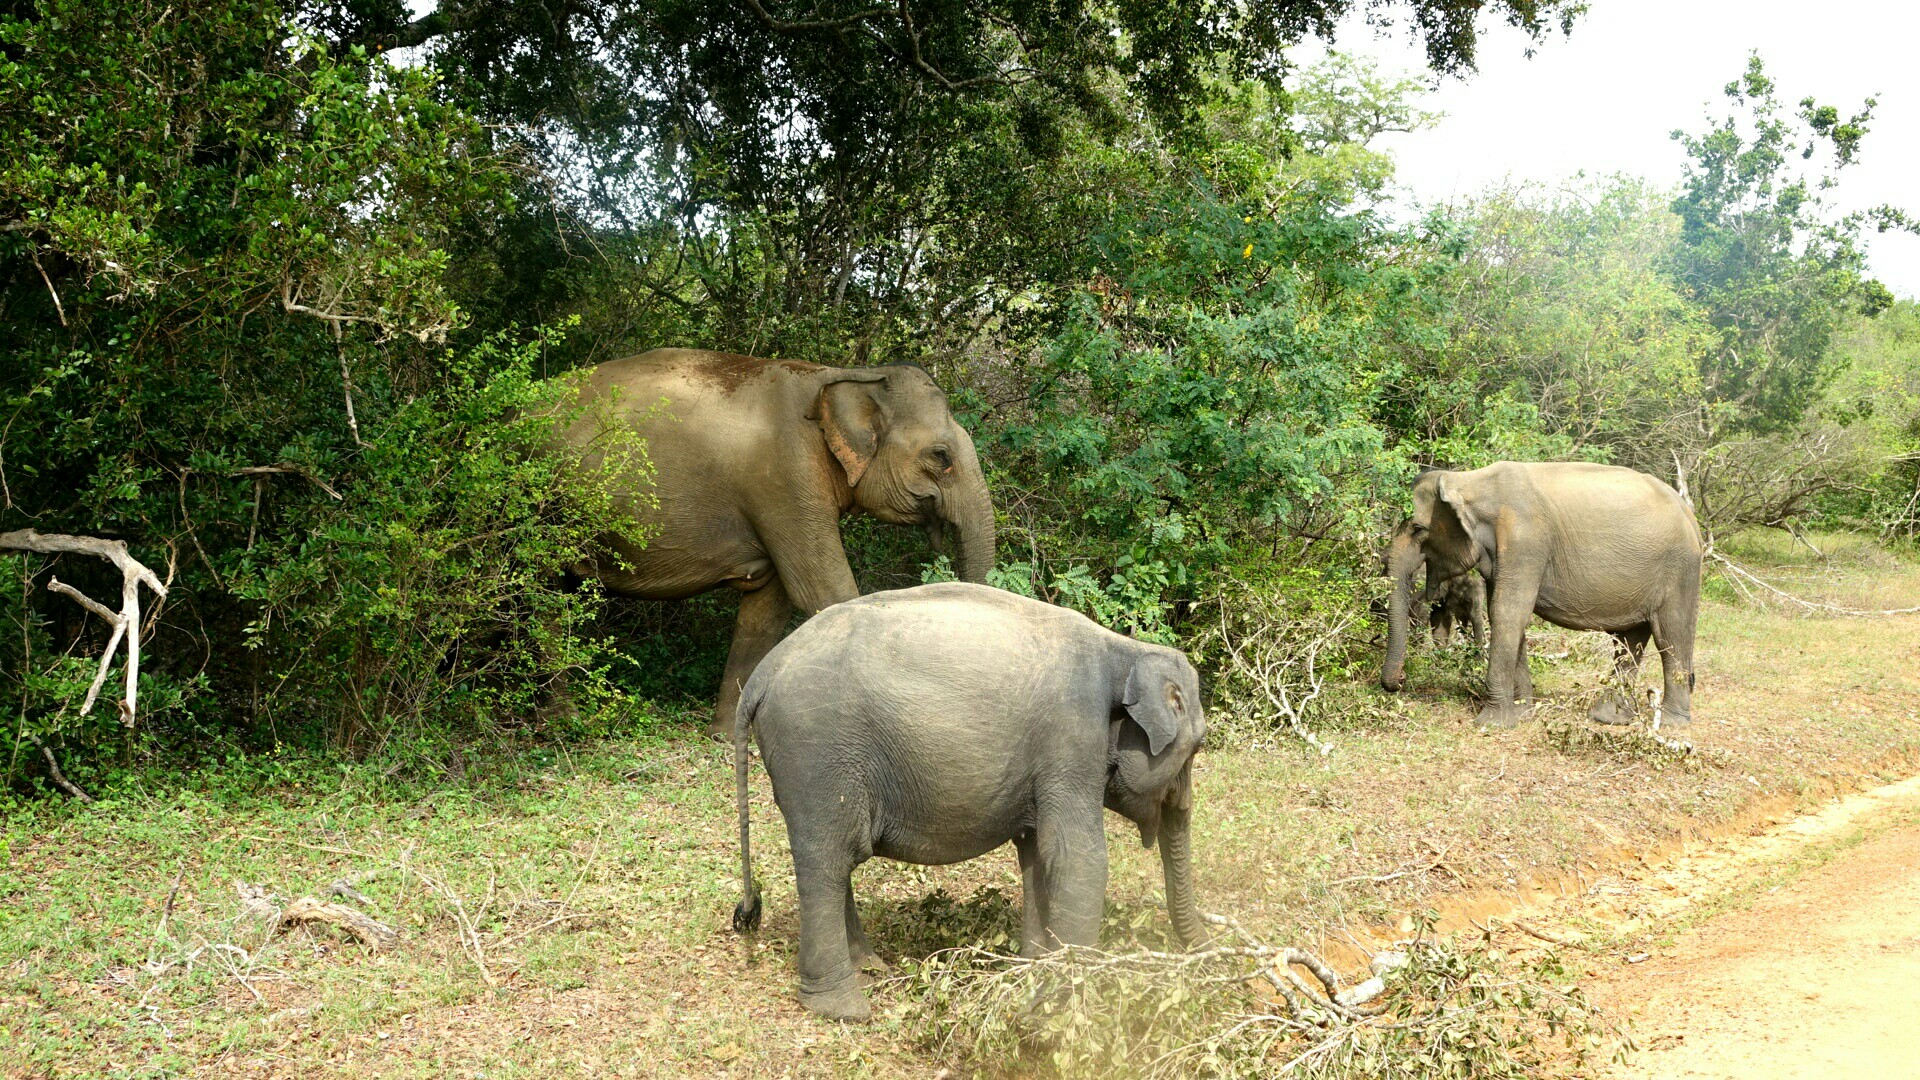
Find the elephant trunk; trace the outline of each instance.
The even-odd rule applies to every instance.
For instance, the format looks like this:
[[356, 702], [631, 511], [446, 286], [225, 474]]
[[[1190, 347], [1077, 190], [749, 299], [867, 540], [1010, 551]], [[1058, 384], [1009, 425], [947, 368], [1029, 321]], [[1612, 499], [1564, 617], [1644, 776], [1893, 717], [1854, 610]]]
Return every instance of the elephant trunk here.
[[1184, 946], [1190, 949], [1202, 947], [1210, 938], [1198, 907], [1193, 887], [1190, 810], [1171, 801], [1163, 810], [1158, 840], [1163, 868], [1168, 911], [1176, 933]]
[[1393, 590], [1389, 604], [1388, 619], [1389, 624], [1386, 657], [1381, 679], [1382, 688], [1396, 693], [1403, 688], [1405, 680], [1405, 663], [1414, 585], [1413, 578], [1420, 564], [1417, 549], [1410, 550], [1401, 548], [1388, 558], [1388, 571], [1393, 581]]
[[947, 518], [960, 534], [955, 571], [960, 580], [984, 584], [995, 561], [995, 523], [993, 506], [976, 457], [968, 443], [958, 467], [965, 472], [953, 491]]

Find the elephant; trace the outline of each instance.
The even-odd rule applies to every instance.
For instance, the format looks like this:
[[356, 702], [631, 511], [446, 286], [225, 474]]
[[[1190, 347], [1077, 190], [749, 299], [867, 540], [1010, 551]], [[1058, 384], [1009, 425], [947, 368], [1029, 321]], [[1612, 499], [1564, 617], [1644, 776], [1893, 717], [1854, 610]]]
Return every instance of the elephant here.
[[1098, 942], [1108, 873], [1102, 806], [1134, 822], [1146, 847], [1160, 846], [1169, 915], [1179, 938], [1191, 947], [1207, 939], [1193, 891], [1191, 860], [1191, 760], [1207, 734], [1197, 672], [1182, 652], [1110, 632], [1079, 613], [983, 585], [951, 582], [872, 594], [829, 608], [771, 651], [746, 684], [734, 737], [743, 896], [734, 913], [734, 927], [744, 933], [758, 926], [761, 900], [753, 881], [748, 829], [748, 739], [754, 730], [790, 840], [799, 901], [799, 998], [807, 1008], [829, 1018], [863, 1020], [870, 1012], [856, 973], [877, 959], [862, 930], [851, 892], [850, 872], [873, 856], [926, 865], [970, 860], [1012, 840], [1023, 879], [1022, 955], [1036, 956], [1066, 945], [1094, 946]]
[[1462, 627], [1470, 643], [1477, 648], [1485, 648], [1486, 638], [1487, 590], [1483, 581], [1471, 572], [1448, 579], [1437, 579], [1430, 570], [1423, 600], [1429, 606], [1429, 627], [1435, 646], [1444, 649], [1450, 645], [1455, 627]]
[[984, 582], [995, 553], [994, 510], [972, 440], [950, 412], [945, 395], [924, 370], [910, 363], [847, 369], [693, 349], [657, 349], [572, 373], [576, 388], [556, 439], [581, 453], [581, 466], [596, 470], [612, 455], [612, 434], [626, 430], [642, 435], [653, 476], [621, 477], [615, 520], [601, 540], [609, 554], [579, 568], [615, 594], [674, 601], [726, 586], [741, 592], [740, 607], [709, 734], [723, 739], [732, 731], [740, 687], [761, 658], [780, 640], [796, 608], [807, 616], [860, 594], [840, 539], [839, 519], [858, 511], [891, 523], [923, 526], [936, 551], [945, 551], [948, 526], [959, 535], [954, 570], [963, 581]]
[[[1445, 579], [1435, 567], [1429, 567], [1420, 603], [1427, 608], [1429, 628], [1436, 648], [1449, 647], [1455, 626], [1464, 627], [1470, 640], [1477, 648], [1485, 645], [1487, 590], [1484, 581], [1470, 571]], [[1412, 521], [1402, 522], [1394, 534], [1382, 562], [1382, 575], [1393, 577], [1391, 565], [1394, 553], [1410, 543]], [[1385, 618], [1388, 614], [1386, 607], [1376, 601], [1372, 609], [1376, 618]]]
[[[1393, 580], [1387, 652], [1381, 683], [1389, 691], [1401, 690], [1415, 573], [1423, 566], [1446, 581], [1476, 569], [1490, 585], [1488, 702], [1475, 719], [1486, 728], [1511, 729], [1531, 704], [1532, 690], [1525, 650], [1525, 627], [1534, 614], [1566, 629], [1607, 631], [1616, 639], [1616, 685], [1632, 686], [1646, 641], [1652, 639], [1662, 658], [1664, 685], [1660, 723], [1673, 728], [1691, 722], [1695, 633], [1704, 555], [1699, 530], [1690, 506], [1670, 485], [1628, 468], [1592, 464], [1499, 462], [1473, 471], [1429, 470], [1413, 486], [1413, 513], [1388, 550], [1387, 571]], [[1631, 723], [1633, 706], [1614, 690], [1594, 706], [1589, 716], [1600, 723]]]

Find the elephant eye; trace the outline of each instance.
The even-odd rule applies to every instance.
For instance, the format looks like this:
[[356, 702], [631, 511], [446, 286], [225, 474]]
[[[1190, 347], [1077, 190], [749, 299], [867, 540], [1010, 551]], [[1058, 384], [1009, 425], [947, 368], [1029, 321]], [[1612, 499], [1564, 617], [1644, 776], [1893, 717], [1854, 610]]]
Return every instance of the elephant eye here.
[[933, 447], [930, 452], [930, 457], [942, 471], [952, 468], [952, 459], [949, 450], [944, 447]]

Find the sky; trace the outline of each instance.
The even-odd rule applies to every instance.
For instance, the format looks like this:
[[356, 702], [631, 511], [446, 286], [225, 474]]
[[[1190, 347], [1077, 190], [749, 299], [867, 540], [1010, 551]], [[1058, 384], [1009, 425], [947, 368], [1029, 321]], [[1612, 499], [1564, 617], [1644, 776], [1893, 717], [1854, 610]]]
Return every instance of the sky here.
[[[1861, 155], [1843, 174], [1833, 202], [1846, 210], [1888, 202], [1920, 212], [1920, 1], [1891, 0], [1591, 0], [1591, 9], [1565, 38], [1556, 31], [1527, 58], [1528, 37], [1491, 19], [1484, 20], [1476, 73], [1443, 80], [1423, 106], [1448, 114], [1434, 129], [1385, 137], [1377, 145], [1396, 156], [1404, 201], [1430, 205], [1459, 199], [1508, 180], [1558, 183], [1577, 174], [1629, 173], [1662, 183], [1678, 182], [1685, 153], [1669, 136], [1676, 127], [1697, 133], [1729, 110], [1721, 89], [1744, 69], [1749, 52], [1759, 51], [1783, 101], [1790, 106], [1810, 95], [1850, 116], [1868, 95], [1879, 100]], [[1381, 34], [1356, 17], [1340, 28], [1335, 45], [1344, 52], [1375, 58], [1387, 69], [1425, 73], [1424, 54], [1399, 27]], [[1870, 271], [1898, 295], [1920, 298], [1920, 236], [1868, 233]], [[1306, 47], [1295, 58], [1309, 61], [1317, 50]]]

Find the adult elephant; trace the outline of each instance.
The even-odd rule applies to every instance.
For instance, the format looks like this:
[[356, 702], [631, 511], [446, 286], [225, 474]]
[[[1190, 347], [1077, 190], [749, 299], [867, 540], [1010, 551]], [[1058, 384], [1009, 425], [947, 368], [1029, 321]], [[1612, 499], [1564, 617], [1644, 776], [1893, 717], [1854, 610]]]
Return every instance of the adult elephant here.
[[[1534, 614], [1568, 629], [1608, 631], [1617, 643], [1616, 675], [1630, 687], [1649, 637], [1661, 654], [1665, 686], [1660, 720], [1666, 727], [1690, 723], [1694, 641], [1704, 551], [1692, 511], [1674, 489], [1656, 478], [1625, 468], [1589, 464], [1500, 462], [1474, 471], [1430, 470], [1413, 484], [1413, 515], [1389, 549], [1386, 568], [1393, 581], [1387, 653], [1381, 684], [1391, 692], [1402, 688], [1414, 577], [1421, 567], [1447, 581], [1476, 568], [1491, 586], [1488, 702], [1476, 720], [1485, 727], [1512, 728], [1531, 702], [1532, 691], [1524, 647], [1526, 625]], [[1595, 704], [1591, 718], [1604, 723], [1629, 723], [1633, 706], [1616, 691]]]
[[619, 516], [602, 539], [612, 556], [582, 568], [615, 593], [653, 600], [678, 600], [725, 586], [741, 592], [740, 608], [709, 734], [731, 734], [741, 685], [779, 639], [795, 609], [810, 614], [860, 595], [841, 542], [839, 520], [856, 510], [895, 524], [923, 526], [937, 551], [945, 551], [948, 526], [958, 534], [955, 570], [964, 581], [984, 582], [995, 553], [993, 508], [972, 441], [950, 413], [945, 395], [924, 370], [911, 364], [846, 369], [692, 349], [659, 349], [576, 372], [580, 408], [573, 410], [558, 437], [582, 451], [585, 467], [599, 468], [610, 431], [625, 429], [644, 437], [653, 475], [650, 487], [636, 479], [617, 501]]

